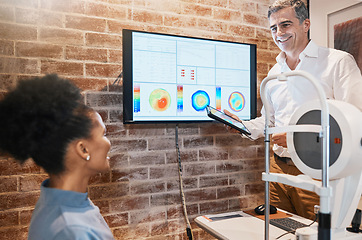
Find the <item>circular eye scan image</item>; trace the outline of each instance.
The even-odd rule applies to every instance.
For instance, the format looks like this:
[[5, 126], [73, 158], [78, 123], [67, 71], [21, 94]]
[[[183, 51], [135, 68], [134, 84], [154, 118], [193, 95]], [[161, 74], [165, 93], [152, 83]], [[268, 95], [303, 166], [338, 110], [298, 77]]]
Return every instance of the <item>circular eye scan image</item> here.
[[165, 89], [159, 88], [160, 89], [155, 89], [155, 90], [151, 92], [149, 99], [150, 106], [155, 110], [161, 112], [167, 110], [169, 107], [171, 102], [171, 98], [170, 95]]
[[191, 100], [192, 107], [197, 111], [203, 111], [206, 107], [206, 106], [210, 104], [210, 100], [209, 96], [206, 92], [202, 90], [198, 90], [192, 95]]
[[245, 104], [245, 99], [243, 95], [239, 92], [234, 92], [230, 94], [228, 102], [229, 106], [233, 111], [238, 112], [242, 110], [244, 108]]

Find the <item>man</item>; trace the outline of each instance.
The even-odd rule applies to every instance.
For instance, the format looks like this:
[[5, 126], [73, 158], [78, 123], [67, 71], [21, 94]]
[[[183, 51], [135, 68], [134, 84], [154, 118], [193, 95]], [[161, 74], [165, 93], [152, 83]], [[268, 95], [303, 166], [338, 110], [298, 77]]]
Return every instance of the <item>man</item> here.
[[[353, 58], [350, 54], [337, 50], [320, 47], [308, 38], [308, 33], [310, 26], [307, 8], [301, 0], [278, 0], [269, 7], [268, 16], [271, 31], [274, 42], [282, 51], [276, 58], [277, 62], [267, 75], [272, 75], [295, 70], [302, 70], [310, 73], [319, 80], [328, 98], [348, 102], [362, 110], [362, 77], [357, 65]], [[278, 127], [286, 126], [295, 110], [302, 104], [309, 100], [318, 98], [316, 91], [309, 81], [301, 77], [290, 77], [288, 82], [272, 80], [266, 85], [267, 98], [270, 102], [271, 108], [271, 124]], [[319, 198], [315, 193], [277, 183], [270, 183], [271, 204], [275, 205], [280, 208], [307, 218], [315, 219], [314, 205], [319, 205]], [[274, 156], [270, 162], [270, 171], [274, 172], [295, 175], [302, 174], [291, 161], [286, 142], [286, 133], [272, 135]], [[264, 136], [264, 129], [265, 121], [264, 116], [265, 110], [263, 106], [262, 116], [253, 120], [244, 122], [252, 133], [251, 137], [255, 139]], [[227, 114], [235, 116], [226, 110]]]

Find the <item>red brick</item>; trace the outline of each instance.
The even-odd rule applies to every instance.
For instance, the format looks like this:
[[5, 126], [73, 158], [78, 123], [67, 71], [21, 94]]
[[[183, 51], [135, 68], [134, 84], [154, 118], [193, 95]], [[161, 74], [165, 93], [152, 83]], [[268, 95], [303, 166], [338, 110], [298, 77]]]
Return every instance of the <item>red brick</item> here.
[[200, 134], [205, 135], [226, 134], [224, 133], [228, 134], [229, 133], [227, 129], [224, 124], [223, 124], [219, 122], [213, 122], [211, 123], [206, 123], [200, 126]]
[[262, 39], [271, 40], [271, 33], [268, 26], [268, 29], [256, 27], [256, 38], [258, 39]]
[[0, 175], [3, 176], [13, 175], [17, 175], [25, 173], [40, 173], [40, 167], [36, 166], [34, 162], [32, 161], [28, 161], [21, 165], [19, 163], [15, 162], [12, 160], [0, 160]]
[[58, 27], [62, 28], [63, 26], [63, 14], [54, 12], [42, 11], [39, 14], [38, 20], [38, 24], [44, 26]]
[[107, 107], [120, 106], [122, 101], [122, 97], [119, 93], [101, 92], [87, 92], [86, 95], [86, 104], [92, 107]]
[[130, 194], [133, 195], [150, 193], [165, 192], [166, 189], [165, 186], [166, 185], [164, 181], [150, 181], [148, 180], [147, 182], [143, 181], [139, 181], [130, 184]]
[[11, 1], [7, 1], [6, 3], [10, 5], [17, 6], [22, 7], [20, 6], [31, 8], [38, 8], [38, 1], [36, 0], [13, 0]]
[[130, 155], [129, 162], [130, 166], [139, 166], [156, 165], [165, 164], [165, 158], [164, 153], [153, 152], [149, 153], [147, 152], [136, 152], [134, 153], [130, 153]]
[[65, 57], [66, 59], [83, 60], [88, 61], [86, 60], [92, 61], [103, 62], [107, 62], [107, 49], [89, 48], [74, 46], [67, 46], [65, 49]]
[[210, 201], [206, 203], [201, 203], [200, 206], [200, 214], [204, 214], [217, 213], [224, 212], [228, 210], [228, 201], [226, 200], [221, 200], [217, 201]]
[[207, 17], [211, 17], [212, 15], [212, 7], [208, 6], [204, 6], [195, 4], [193, 3], [189, 3], [191, 4], [185, 4], [183, 5], [183, 9], [182, 13], [186, 15], [190, 15]]
[[122, 212], [126, 211], [135, 210], [144, 210], [149, 208], [149, 197], [147, 196], [125, 196], [117, 199], [111, 200], [110, 201], [110, 212], [117, 212], [122, 211]]
[[197, 25], [200, 29], [209, 31], [214, 32], [212, 31], [221, 32], [227, 32], [227, 29], [228, 27], [226, 23], [221, 21], [216, 20], [205, 19], [201, 19], [201, 18], [197, 20]]
[[200, 163], [184, 164], [183, 169], [184, 176], [192, 176], [210, 174], [214, 174], [215, 172], [215, 164], [212, 162], [207, 162], [205, 163]]
[[43, 43], [29, 42], [17, 42], [15, 46], [16, 51], [16, 55], [20, 57], [35, 57], [39, 58], [43, 57], [48, 58], [61, 58], [63, 55], [63, 49], [61, 46], [57, 45]]
[[204, 201], [208, 201], [215, 200], [216, 198], [216, 189], [212, 188], [209, 188], [205, 189], [200, 189], [196, 190], [188, 191], [185, 192], [185, 196], [186, 202], [191, 202]]
[[109, 79], [105, 78], [101, 78], [83, 77], [67, 77], [67, 79], [72, 80], [72, 82], [78, 86], [79, 88], [83, 90], [100, 91], [108, 88], [108, 85]]
[[173, 164], [174, 165], [170, 165], [160, 166], [161, 167], [154, 166], [150, 167], [149, 172], [150, 170], [150, 179], [158, 179], [165, 178], [174, 177], [178, 176], [178, 172], [177, 165]]
[[[182, 150], [181, 148], [180, 153], [181, 162], [194, 162], [198, 161], [198, 155], [197, 150]], [[173, 151], [169, 153], [166, 153], [166, 162], [169, 163], [177, 163], [178, 161], [178, 154], [174, 151]]]
[[132, 224], [137, 224], [150, 222], [158, 220], [165, 220], [166, 218], [166, 212], [164, 207], [160, 207], [162, 208], [152, 208], [148, 209], [148, 211], [143, 210], [133, 211], [130, 212], [130, 220], [129, 224], [134, 225]]
[[126, 225], [128, 224], [128, 213], [116, 213], [118, 214], [113, 214], [105, 216], [104, 218], [110, 228]]
[[125, 181], [127, 182], [133, 180], [147, 180], [148, 178], [148, 169], [146, 168], [136, 168], [128, 169], [130, 168], [125, 168], [123, 169], [118, 169], [112, 170], [112, 177], [111, 181], [114, 182], [120, 182]]
[[0, 226], [3, 227], [14, 226], [19, 225], [18, 212], [16, 211], [1, 211], [0, 214]]
[[110, 171], [108, 171], [106, 172], [100, 173], [91, 177], [89, 181], [89, 185], [104, 184], [110, 183], [111, 181]]
[[200, 179], [199, 187], [201, 188], [206, 187], [225, 186], [229, 185], [228, 184], [228, 175], [219, 175], [215, 176], [201, 176]]
[[188, 16], [178, 15], [165, 15], [164, 20], [164, 25], [167, 26], [176, 27], [193, 28], [195, 27], [197, 22], [196, 18]]
[[199, 150], [199, 161], [203, 161], [218, 160], [224, 160], [228, 159], [228, 151], [224, 149], [218, 148], [213, 148], [211, 149], [203, 149]]
[[145, 224], [139, 224], [131, 226], [126, 226], [118, 227], [113, 229], [113, 234], [116, 240], [117, 239], [134, 239], [136, 235], [138, 237], [136, 238], [141, 238], [141, 239], [149, 236], [150, 235], [149, 230], [149, 224], [147, 223]]
[[37, 38], [37, 30], [35, 26], [27, 26], [15, 24], [1, 23], [0, 26], [1, 38], [3, 39], [16, 40], [22, 40], [31, 41], [31, 40], [35, 41]]
[[13, 73], [22, 74], [20, 73], [29, 74], [33, 74], [38, 72], [37, 66], [37, 60], [21, 58], [5, 57], [0, 57], [0, 72], [3, 73]]
[[232, 162], [223, 162], [216, 165], [216, 172], [219, 173], [237, 172], [245, 169], [245, 167], [243, 163], [239, 161], [236, 161]]
[[65, 24], [66, 28], [71, 28], [75, 29], [91, 31], [98, 32], [104, 32], [106, 28], [106, 20], [104, 19], [88, 17], [78, 16], [68, 15], [65, 20]]
[[255, 12], [256, 8], [256, 4], [252, 2], [240, 2], [240, 0], [229, 0], [229, 8], [244, 12]]
[[47, 74], [56, 73], [60, 75], [72, 76], [79, 76], [83, 75], [83, 63], [70, 62], [66, 61], [51, 61], [43, 60], [45, 61], [41, 61], [41, 73], [43, 74]]
[[14, 41], [0, 40], [0, 54], [3, 55], [10, 55], [8, 56], [14, 55]]
[[161, 150], [174, 149], [175, 147], [175, 142], [174, 138], [164, 138], [158, 137], [157, 140], [155, 139], [151, 141], [148, 141], [148, 148], [150, 151], [157, 150]]
[[28, 233], [28, 229], [27, 227], [19, 226], [20, 227], [8, 228], [0, 228], [0, 235], [2, 240], [15, 240], [13, 239], [20, 240], [26, 240], [27, 238]]
[[75, 0], [64, 0], [60, 1], [48, 0], [41, 0], [40, 3], [40, 7], [44, 9], [51, 10], [57, 12], [63, 12], [80, 13], [84, 14], [85, 12], [85, 1]]
[[115, 183], [102, 186], [90, 186], [89, 189], [89, 197], [96, 200], [103, 199], [108, 199], [125, 196], [129, 193], [129, 188], [128, 183], [122, 182], [118, 183]]
[[[170, 206], [167, 209], [167, 219], [179, 219], [184, 218], [184, 215], [182, 206], [179, 204], [180, 205]], [[188, 204], [187, 202], [187, 207], [186, 205], [188, 215], [194, 215], [199, 214], [198, 208], [198, 204]]]
[[101, 77], [111, 77], [115, 79], [119, 74], [121, 71], [121, 65], [113, 64], [100, 64], [86, 63], [85, 66], [86, 76]]
[[226, 198], [230, 198], [238, 196], [240, 196], [240, 188], [236, 186], [232, 186], [230, 187], [218, 188], [217, 191], [217, 198], [219, 199]]
[[110, 159], [110, 163], [111, 169], [120, 169], [124, 168], [128, 166], [128, 155], [124, 153], [120, 152], [115, 153], [117, 154], [112, 155]]
[[108, 49], [110, 50], [108, 50], [109, 54], [109, 62], [122, 64], [123, 59], [123, 55], [121, 50]]
[[163, 19], [162, 15], [155, 11], [155, 12], [148, 11], [136, 9], [130, 9], [128, 13], [128, 17], [131, 18], [132, 21], [141, 22], [149, 24], [163, 25]]
[[145, 151], [147, 148], [147, 142], [145, 139], [127, 140], [121, 140], [113, 139], [115, 140], [111, 140], [112, 146], [112, 151], [116, 152], [129, 151]]
[[275, 57], [276, 59], [277, 54], [274, 54], [269, 51], [265, 50], [259, 50], [257, 53], [257, 58], [259, 62], [266, 62], [271, 63], [276, 62]]
[[253, 183], [255, 184], [251, 183], [253, 184], [246, 184], [245, 187], [245, 194], [247, 195], [251, 195], [256, 194], [263, 193], [265, 188], [265, 184], [263, 183]]
[[89, 16], [95, 16], [104, 18], [108, 18], [108, 5], [104, 4], [105, 3], [100, 3], [86, 2], [85, 9], [85, 14]]
[[255, 37], [255, 29], [256, 28], [242, 25], [230, 25], [229, 28], [229, 32], [230, 30], [231, 34], [234, 34], [246, 37]]
[[[198, 182], [197, 178], [189, 177], [187, 177], [183, 176], [182, 179], [183, 185], [183, 189], [196, 189], [198, 186]], [[167, 191], [173, 191], [178, 190], [180, 189], [179, 180], [180, 179], [173, 179], [167, 181]]]
[[30, 175], [24, 175], [20, 176], [19, 181], [20, 179], [20, 187], [19, 191], [24, 192], [35, 191], [40, 190], [40, 186], [43, 181], [47, 178], [48, 178], [48, 175], [37, 175], [34, 174]]
[[217, 19], [228, 21], [242, 22], [242, 18], [243, 19], [241, 14], [240, 11], [238, 11], [227, 9], [222, 9], [216, 8], [218, 9], [214, 9], [213, 14], [214, 18]]
[[242, 138], [239, 134], [228, 134], [230, 135], [220, 136], [216, 136], [215, 139], [215, 145], [220, 147], [223, 146], [244, 146], [253, 144], [250, 140]]
[[0, 193], [11, 192], [16, 192], [18, 189], [17, 181], [17, 177], [0, 177]]
[[129, 134], [129, 136], [134, 137], [138, 137], [138, 138], [142, 137], [153, 136], [165, 136], [165, 129], [157, 125], [134, 125], [130, 124], [132, 125], [128, 125], [124, 126], [127, 127]]
[[125, 21], [121, 21], [107, 20], [108, 30], [109, 33], [113, 33], [118, 34], [122, 33], [122, 29], [142, 30], [145, 30], [145, 26], [142, 24], [141, 26], [139, 23], [135, 22]]
[[[119, 20], [117, 21], [124, 19], [124, 20], [127, 19], [128, 10], [127, 7], [125, 7], [117, 5], [110, 5], [108, 9], [107, 16], [105, 17], [109, 18], [113, 18]], [[127, 4], [123, 4], [126, 6], [127, 6]]]
[[229, 174], [229, 184], [231, 185], [235, 185], [242, 184], [259, 182], [261, 181], [261, 177], [262, 171], [257, 172], [248, 170], [246, 173], [246, 171], [234, 173], [235, 174]]
[[212, 146], [213, 144], [213, 137], [211, 136], [204, 136], [206, 137], [200, 136], [202, 137], [196, 136], [193, 136], [189, 137], [185, 137], [184, 140], [184, 147], [187, 148], [193, 148], [205, 146]]
[[19, 221], [20, 225], [29, 225], [31, 220], [31, 215], [32, 217], [33, 210], [22, 210], [21, 212], [20, 210], [19, 217], [20, 220]]
[[110, 213], [109, 205], [109, 201], [107, 199], [105, 200], [92, 200], [92, 201], [96, 207], [97, 206], [100, 210], [101, 214], [104, 215]]
[[15, 12], [13, 7], [7, 6], [0, 6], [0, 19], [1, 21], [10, 22], [14, 22], [15, 20], [15, 15], [14, 11]]
[[20, 208], [34, 206], [39, 197], [39, 192], [22, 192], [20, 193], [12, 193], [5, 195], [0, 195], [0, 209], [5, 210], [15, 208]]
[[244, 14], [243, 18], [244, 22], [244, 23], [249, 24], [256, 25], [260, 27], [269, 27], [267, 16], [264, 16], [252, 14]]
[[150, 200], [151, 206], [165, 206], [179, 204], [180, 202], [180, 196], [179, 192], [170, 192], [166, 193], [163, 193], [153, 194], [149, 197], [151, 198]]
[[84, 40], [84, 38], [82, 32], [80, 31], [69, 29], [49, 28], [40, 28], [39, 31], [39, 40], [42, 41], [50, 43], [61, 44], [67, 44], [78, 45], [83, 44]]
[[39, 19], [40, 19], [39, 12], [39, 10], [35, 9], [27, 9], [17, 8], [15, 9], [16, 21], [17, 23], [26, 24], [36, 25], [37, 24]]

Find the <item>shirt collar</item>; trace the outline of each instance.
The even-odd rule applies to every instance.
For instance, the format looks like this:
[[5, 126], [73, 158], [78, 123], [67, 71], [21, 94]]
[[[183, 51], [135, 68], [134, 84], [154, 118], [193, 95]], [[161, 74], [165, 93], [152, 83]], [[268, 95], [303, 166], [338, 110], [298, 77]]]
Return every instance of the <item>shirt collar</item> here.
[[90, 205], [90, 201], [88, 197], [88, 193], [83, 193], [52, 188], [47, 187], [49, 183], [49, 179], [46, 179], [41, 185], [41, 194], [39, 200], [48, 204], [69, 206], [72, 207], [85, 207]]
[[[304, 50], [300, 53], [299, 58], [300, 59], [302, 60], [303, 59], [306, 57], [310, 57], [314, 58], [318, 57], [318, 47], [311, 39], [308, 44]], [[281, 65], [285, 63], [286, 59], [285, 52], [280, 52], [278, 56], [276, 57], [276, 61]]]

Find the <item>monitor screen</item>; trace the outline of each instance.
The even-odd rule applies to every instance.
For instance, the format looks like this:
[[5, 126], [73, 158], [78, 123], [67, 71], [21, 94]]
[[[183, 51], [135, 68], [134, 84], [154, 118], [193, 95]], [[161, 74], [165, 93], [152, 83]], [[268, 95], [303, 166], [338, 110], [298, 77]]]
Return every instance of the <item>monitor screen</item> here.
[[209, 105], [219, 110], [227, 109], [243, 120], [248, 120], [256, 117], [256, 45], [250, 44], [163, 34], [123, 29], [123, 93], [124, 123], [169, 122], [187, 122], [212, 121], [207, 115], [206, 106]]

